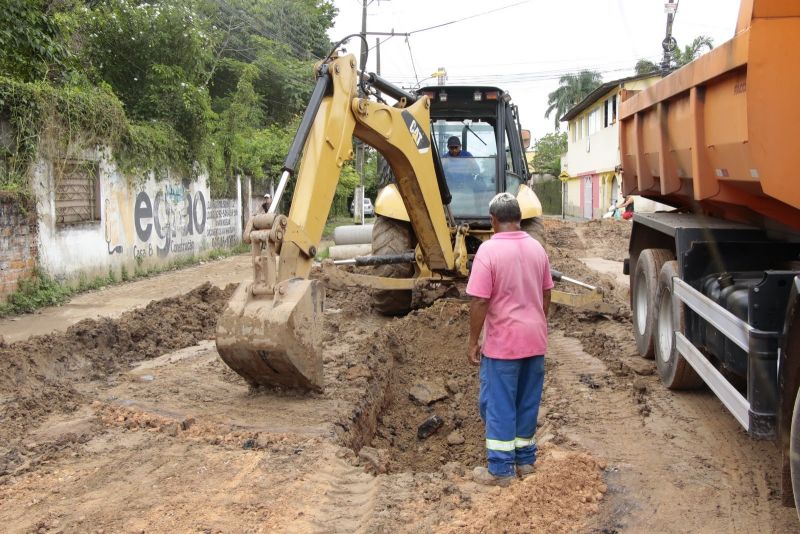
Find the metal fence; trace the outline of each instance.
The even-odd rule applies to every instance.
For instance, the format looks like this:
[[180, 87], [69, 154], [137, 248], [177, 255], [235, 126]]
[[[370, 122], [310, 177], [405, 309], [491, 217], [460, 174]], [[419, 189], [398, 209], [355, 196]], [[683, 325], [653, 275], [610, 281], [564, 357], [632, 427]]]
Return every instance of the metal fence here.
[[540, 201], [545, 215], [562, 215], [562, 182], [558, 179], [533, 184], [533, 189]]

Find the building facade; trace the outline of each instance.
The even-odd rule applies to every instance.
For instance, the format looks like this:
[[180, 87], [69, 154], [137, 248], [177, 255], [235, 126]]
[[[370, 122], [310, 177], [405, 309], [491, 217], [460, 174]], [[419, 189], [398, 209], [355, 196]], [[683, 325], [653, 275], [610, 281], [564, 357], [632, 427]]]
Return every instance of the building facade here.
[[[562, 157], [563, 207], [565, 215], [589, 219], [602, 217], [620, 196], [622, 171], [620, 163], [618, 113], [622, 91], [639, 91], [661, 79], [660, 74], [649, 74], [610, 81], [600, 86], [560, 119], [568, 123], [568, 152]], [[636, 211], [654, 211], [656, 204], [644, 199], [636, 199]]]

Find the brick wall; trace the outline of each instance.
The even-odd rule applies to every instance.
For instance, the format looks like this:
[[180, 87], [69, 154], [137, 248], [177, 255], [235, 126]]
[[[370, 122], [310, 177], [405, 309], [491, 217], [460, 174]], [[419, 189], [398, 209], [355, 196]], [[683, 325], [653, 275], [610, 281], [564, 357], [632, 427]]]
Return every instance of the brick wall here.
[[10, 198], [0, 195], [0, 300], [4, 301], [7, 296], [17, 288], [18, 280], [31, 277], [36, 266], [38, 257], [36, 221], [34, 209], [23, 209], [18, 199]]

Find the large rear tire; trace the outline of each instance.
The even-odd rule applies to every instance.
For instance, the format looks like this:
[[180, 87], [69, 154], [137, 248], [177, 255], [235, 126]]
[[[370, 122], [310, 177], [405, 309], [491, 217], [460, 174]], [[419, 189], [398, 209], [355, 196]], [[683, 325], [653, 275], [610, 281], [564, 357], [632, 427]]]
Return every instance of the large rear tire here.
[[[414, 249], [417, 244], [410, 223], [381, 216], [378, 216], [373, 226], [372, 239], [372, 249], [373, 255], [384, 255], [399, 254]], [[373, 306], [380, 314], [393, 316], [403, 315], [411, 311], [412, 295], [411, 290], [375, 290], [373, 294]], [[414, 274], [414, 264], [392, 264], [376, 267], [375, 274], [382, 277], [399, 278], [411, 278]]]
[[521, 230], [524, 231], [539, 242], [544, 247], [546, 247], [546, 235], [542, 217], [534, 217], [532, 218], [521, 220]]
[[656, 315], [655, 311], [657, 303], [656, 299], [659, 274], [664, 263], [674, 258], [672, 251], [665, 249], [645, 249], [640, 254], [632, 280], [632, 310], [634, 330], [634, 335], [638, 351], [641, 357], [652, 360], [654, 356], [654, 336]]
[[792, 487], [795, 505], [799, 518], [800, 516], [800, 391], [797, 392], [794, 405], [790, 432], [789, 457]]
[[666, 387], [673, 390], [693, 389], [702, 385], [703, 381], [691, 366], [676, 349], [675, 342], [675, 332], [684, 332], [685, 325], [683, 305], [673, 306], [673, 277], [678, 276], [678, 270], [677, 261], [673, 260], [665, 262], [660, 272], [656, 302], [656, 312], [654, 340], [654, 349], [656, 365], [660, 378]]

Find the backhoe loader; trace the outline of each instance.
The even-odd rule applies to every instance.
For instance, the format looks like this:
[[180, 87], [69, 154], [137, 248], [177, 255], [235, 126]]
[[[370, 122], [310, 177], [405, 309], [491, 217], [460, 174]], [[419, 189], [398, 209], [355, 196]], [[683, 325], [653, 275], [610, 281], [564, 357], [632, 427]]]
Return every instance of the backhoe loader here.
[[[322, 389], [321, 324], [325, 292], [322, 280], [308, 279], [343, 164], [353, 158], [353, 136], [376, 149], [391, 167], [394, 182], [382, 190], [376, 202], [378, 220], [373, 233], [373, 255], [353, 260], [355, 264], [379, 266], [378, 276], [347, 272], [328, 262], [323, 268], [323, 283], [334, 287], [359, 286], [375, 289], [375, 306], [384, 313], [399, 314], [413, 307], [416, 294], [419, 302], [445, 295], [455, 281], [467, 278], [471, 259], [480, 243], [491, 236], [487, 213], [489, 200], [500, 190], [514, 193], [521, 204], [524, 228], [541, 240], [541, 204], [526, 183], [528, 178], [516, 109], [505, 92], [491, 87], [434, 87], [410, 93], [373, 74], [359, 73], [353, 55], [331, 56], [317, 65], [316, 85], [288, 154], [274, 199], [267, 213], [254, 216], [246, 225], [244, 240], [252, 245], [254, 279], [239, 286], [217, 323], [217, 348], [222, 359], [252, 385], [274, 385], [312, 390]], [[468, 172], [439, 154], [439, 149], [451, 136], [458, 136], [464, 148], [475, 151]], [[598, 292], [581, 295], [553, 292], [553, 301], [606, 312]], [[297, 173], [289, 216], [276, 213], [289, 177]], [[396, 99], [395, 106], [383, 102], [383, 95]]]

